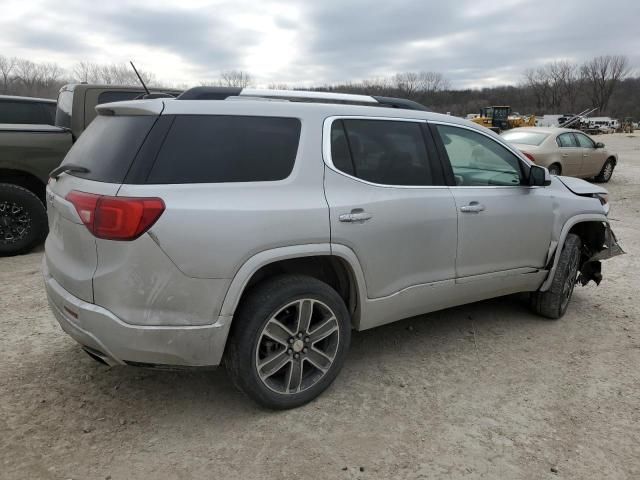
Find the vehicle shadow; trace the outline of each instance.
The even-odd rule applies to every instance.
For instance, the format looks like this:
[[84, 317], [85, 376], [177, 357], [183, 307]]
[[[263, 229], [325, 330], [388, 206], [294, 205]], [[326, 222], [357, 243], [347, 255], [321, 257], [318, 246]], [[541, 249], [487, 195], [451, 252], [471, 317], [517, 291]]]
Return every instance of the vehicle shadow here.
[[[53, 402], [62, 401], [90, 413], [90, 418], [113, 417], [115, 411], [124, 417], [125, 422], [134, 421], [139, 424], [147, 417], [143, 412], [152, 411], [159, 415], [202, 415], [205, 422], [210, 415], [223, 415], [228, 418], [266, 412], [255, 405], [234, 388], [223, 368], [200, 370], [184, 370], [172, 371], [131, 367], [106, 367], [91, 359], [70, 339], [66, 339], [63, 347], [51, 352], [42, 352], [54, 358], [32, 364], [50, 388], [45, 389]], [[427, 370], [443, 355], [477, 355], [479, 342], [488, 345], [488, 341], [507, 336], [523, 340], [535, 330], [543, 327], [547, 322], [529, 312], [523, 299], [515, 295], [445, 310], [404, 320], [362, 332], [353, 332], [350, 353], [343, 371], [336, 381], [338, 385], [330, 390], [342, 397], [351, 396], [362, 382], [379, 382], [383, 373], [383, 381], [396, 382], [413, 372], [407, 371], [397, 373], [393, 367], [399, 356], [419, 358]]]

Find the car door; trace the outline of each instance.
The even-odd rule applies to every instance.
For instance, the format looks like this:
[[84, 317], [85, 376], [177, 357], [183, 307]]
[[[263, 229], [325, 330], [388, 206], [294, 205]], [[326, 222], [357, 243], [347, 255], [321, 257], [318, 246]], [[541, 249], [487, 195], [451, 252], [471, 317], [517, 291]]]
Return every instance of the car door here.
[[568, 176], [578, 176], [582, 170], [583, 156], [583, 150], [571, 131], [558, 135], [558, 136], [556, 141], [561, 153], [562, 170], [560, 174]]
[[591, 177], [597, 175], [600, 171], [606, 159], [605, 156], [604, 149], [595, 149], [595, 142], [585, 134], [576, 132], [574, 135], [578, 143], [582, 149], [583, 159], [580, 175], [586, 177]]
[[502, 143], [490, 136], [470, 127], [448, 124], [434, 124], [434, 129], [439, 139], [442, 153], [455, 179], [455, 186], [450, 186], [458, 212], [458, 240], [456, 260], [456, 281], [470, 277], [498, 272], [518, 274], [524, 269], [538, 269], [544, 266], [551, 239], [553, 221], [551, 197], [542, 187], [532, 187], [525, 184], [529, 166]]
[[330, 211], [331, 243], [348, 247], [355, 253], [363, 270], [368, 298], [373, 299], [389, 296], [415, 285], [424, 285], [445, 280], [454, 282], [457, 227], [457, 215], [454, 200], [446, 185], [429, 130], [425, 128], [427, 123], [417, 120], [359, 117], [331, 117], [324, 122], [325, 192]]

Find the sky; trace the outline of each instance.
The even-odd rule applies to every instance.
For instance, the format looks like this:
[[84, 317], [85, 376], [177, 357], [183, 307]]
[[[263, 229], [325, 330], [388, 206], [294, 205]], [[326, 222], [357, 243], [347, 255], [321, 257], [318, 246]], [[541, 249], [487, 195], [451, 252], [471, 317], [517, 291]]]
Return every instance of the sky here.
[[175, 2], [160, 0], [0, 0], [0, 55], [21, 57], [36, 61], [52, 61], [70, 69], [80, 60], [101, 63], [122, 63], [133, 60], [139, 68], [151, 72], [165, 84], [185, 86], [200, 84], [217, 78], [221, 71], [236, 69], [249, 72], [258, 87], [283, 83], [293, 86], [322, 85], [387, 76], [406, 71], [436, 71], [442, 73], [455, 88], [482, 87], [519, 83], [525, 69], [550, 61], [563, 59], [578, 62], [601, 54], [624, 54], [640, 74], [640, 0], [493, 0], [388, 0], [384, 1], [344, 0], [222, 0], [218, 1], [186, 0]]

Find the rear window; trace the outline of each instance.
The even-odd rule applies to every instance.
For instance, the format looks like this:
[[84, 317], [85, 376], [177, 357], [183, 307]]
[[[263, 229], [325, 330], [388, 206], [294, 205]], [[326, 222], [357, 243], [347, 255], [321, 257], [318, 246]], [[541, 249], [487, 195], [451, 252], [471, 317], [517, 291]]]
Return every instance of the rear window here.
[[157, 118], [156, 116], [105, 116], [99, 115], [82, 134], [73, 146], [65, 158], [63, 164], [73, 164], [89, 168], [89, 173], [82, 173], [72, 172], [73, 175], [91, 180], [110, 183], [122, 183], [136, 154]]
[[174, 183], [212, 183], [274, 181], [285, 179], [292, 171], [297, 153], [301, 127], [300, 120], [293, 118], [218, 115], [214, 116], [178, 115], [175, 119], [152, 169], [147, 179], [147, 183], [163, 184]]
[[0, 123], [11, 124], [45, 124], [49, 123], [42, 106], [41, 103], [24, 101], [2, 101], [0, 104]]
[[522, 132], [512, 131], [501, 134], [504, 140], [512, 143], [519, 144], [535, 146], [539, 146], [549, 135], [545, 133], [535, 132]]

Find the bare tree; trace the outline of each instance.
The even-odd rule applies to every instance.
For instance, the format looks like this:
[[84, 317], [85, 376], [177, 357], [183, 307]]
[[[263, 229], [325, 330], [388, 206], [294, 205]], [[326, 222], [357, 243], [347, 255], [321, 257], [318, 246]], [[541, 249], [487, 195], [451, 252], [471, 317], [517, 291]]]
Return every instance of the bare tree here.
[[408, 97], [414, 96], [417, 92], [421, 90], [421, 81], [418, 73], [414, 72], [404, 72], [394, 75], [392, 80], [396, 88], [404, 95]]
[[435, 72], [420, 72], [421, 83], [424, 92], [428, 94], [450, 89], [450, 84], [449, 80], [444, 77], [441, 73]]
[[397, 74], [392, 78], [392, 82], [397, 89], [404, 95], [408, 97], [413, 97], [419, 94], [429, 94], [449, 88], [449, 83], [441, 73], [435, 72], [406, 72]]
[[[99, 83], [107, 85], [126, 85], [135, 86], [139, 85], [139, 80], [130, 65], [126, 64], [97, 64], [89, 62], [80, 62], [74, 66], [72, 72], [75, 80], [78, 81], [92, 83]], [[154, 74], [138, 69], [141, 76], [147, 85], [152, 84], [156, 82]]]
[[41, 71], [38, 65], [30, 60], [22, 59], [18, 59], [16, 63], [16, 77], [22, 88], [22, 93], [31, 96], [35, 96], [37, 93], [38, 85], [41, 80]]
[[593, 59], [584, 63], [581, 68], [581, 74], [585, 83], [589, 88], [593, 105], [602, 112], [607, 109], [610, 99], [618, 83], [626, 77], [629, 73], [630, 69], [627, 57], [619, 55], [607, 55], [593, 58]]
[[221, 72], [219, 82], [218, 82], [221, 86], [234, 87], [238, 87], [245, 88], [249, 86], [253, 83], [253, 79], [251, 75], [247, 72], [239, 70], [230, 70]]
[[286, 83], [282, 83], [275, 82], [268, 84], [268, 89], [273, 90], [292, 90], [292, 88]]
[[16, 61], [17, 61], [15, 57], [10, 58], [0, 55], [0, 74], [2, 78], [2, 93], [8, 93], [10, 85], [12, 81], [12, 77], [11, 75], [15, 67]]

